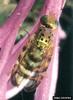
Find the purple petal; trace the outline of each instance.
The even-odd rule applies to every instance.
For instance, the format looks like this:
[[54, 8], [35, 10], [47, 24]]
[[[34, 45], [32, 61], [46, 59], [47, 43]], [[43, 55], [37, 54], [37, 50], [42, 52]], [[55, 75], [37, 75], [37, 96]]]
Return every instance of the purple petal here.
[[[33, 4], [35, 0], [30, 0], [29, 4], [28, 1], [28, 0], [24, 2], [24, 0], [22, 0], [21, 2], [20, 0], [19, 6], [18, 4], [17, 8], [10, 18], [8, 20], [5, 25], [5, 28], [3, 29], [5, 33], [8, 31], [7, 35], [8, 33], [9, 35], [7, 39], [6, 37], [6, 40], [2, 46], [0, 58], [1, 58], [0, 61], [0, 67], [1, 65], [0, 70], [0, 74], [5, 65], [7, 61], [7, 60], [12, 48], [16, 38], [17, 32], [18, 34], [18, 30], [20, 26], [20, 25], [26, 17], [29, 11], [32, 6], [32, 4]], [[6, 35], [3, 34], [4, 38]], [[1, 38], [0, 41], [1, 43]], [[24, 13], [25, 12], [27, 13]]]
[[[0, 78], [1, 76], [0, 81], [0, 87], [1, 85], [0, 91], [1, 95], [0, 93], [0, 97], [5, 98], [6, 89], [7, 87], [7, 83], [9, 75], [6, 75], [9, 73], [4, 73], [4, 68], [6, 71], [7, 69], [5, 69], [6, 65], [7, 61], [8, 61], [11, 50], [13, 47], [14, 42], [16, 38], [16, 34], [18, 33], [18, 28], [19, 30], [20, 25], [26, 17], [29, 12], [29, 11], [31, 8], [35, 0], [29, 0], [31, 1], [27, 0], [21, 0], [19, 5], [17, 7], [12, 15], [7, 21], [4, 25], [0, 30], [0, 46], [2, 46], [0, 53]], [[0, 100], [4, 100], [5, 99], [0, 99]]]
[[[16, 8], [10, 17], [8, 17], [8, 18], [2, 27], [2, 32], [0, 32], [0, 46], [1, 48], [2, 44], [5, 44], [3, 42], [5, 41], [6, 43], [5, 39], [6, 41], [8, 37], [9, 39], [9, 36], [13, 34], [13, 32], [16, 33], [18, 33], [19, 28], [19, 26], [20, 28], [22, 23], [29, 13], [30, 9], [31, 9], [33, 4], [34, 4], [35, 0], [29, 0], [31, 1], [27, 0], [20, 0], [20, 1]], [[14, 31], [15, 31], [16, 32], [14, 32]]]
[[5, 97], [7, 89], [7, 82], [9, 77], [6, 75], [4, 75], [0, 77], [0, 100], [6, 100], [6, 97]]
[[[19, 44], [16, 45], [13, 50], [12, 53], [10, 53], [11, 52], [12, 45], [14, 41], [16, 36], [15, 36], [16, 34], [15, 33], [17, 33], [17, 29], [18, 29], [18, 27], [17, 24], [16, 24], [17, 29], [15, 28], [15, 30], [12, 31], [11, 33], [12, 33], [11, 35], [8, 36], [8, 40], [4, 42], [4, 45], [2, 45], [3, 46], [1, 50], [1, 62], [0, 62], [1, 68], [0, 68], [0, 72], [1, 73], [0, 76], [2, 76], [4, 78], [5, 75], [8, 75], [9, 78], [9, 72], [10, 72], [10, 69], [13, 69], [9, 67], [12, 66], [15, 60], [16, 61], [16, 59], [18, 56], [19, 53], [24, 45], [24, 42], [27, 43], [25, 42], [26, 39], [25, 38], [19, 42]], [[32, 28], [32, 31], [30, 32], [30, 34], [35, 32], [37, 29], [39, 24], [39, 19], [38, 20], [37, 23], [35, 25], [34, 28]], [[3, 86], [5, 90], [6, 86], [4, 84]], [[6, 83], [4, 82], [5, 84], [7, 84], [7, 80]], [[6, 97], [4, 96], [5, 94], [3, 94], [3, 96]], [[13, 54], [10, 56], [10, 54]], [[9, 23], [7, 23], [9, 25]], [[18, 50], [18, 53], [17, 50]], [[6, 80], [7, 78], [5, 79]], [[1, 79], [2, 82], [2, 79]], [[42, 12], [43, 13], [43, 11]], [[9, 61], [7, 62], [7, 61]], [[6, 69], [8, 69], [6, 70]], [[39, 18], [40, 18], [40, 17]], [[11, 23], [10, 23], [11, 24]], [[8, 27], [9, 28], [9, 27]], [[26, 36], [27, 37], [27, 36]], [[9, 63], [8, 63], [9, 62]], [[2, 75], [3, 75], [3, 76]]]
[[[22, 49], [25, 44], [26, 46], [27, 40], [28, 42], [29, 35], [30, 33], [30, 35], [36, 32], [40, 24], [40, 18], [43, 13], [45, 12], [45, 4], [42, 11], [41, 10], [41, 15], [40, 14], [39, 17], [36, 22], [34, 26], [33, 26], [31, 30], [23, 39], [19, 41], [20, 42], [16, 44], [13, 49], [11, 53], [11, 56], [10, 54], [7, 62], [5, 66], [6, 69], [9, 69], [7, 70], [3, 69], [4, 73], [8, 72], [7, 73], [9, 72], [7, 71], [11, 72], [9, 71], [13, 68], [9, 66], [13, 65], [16, 61], [16, 60]], [[10, 42], [9, 44], [11, 44]]]

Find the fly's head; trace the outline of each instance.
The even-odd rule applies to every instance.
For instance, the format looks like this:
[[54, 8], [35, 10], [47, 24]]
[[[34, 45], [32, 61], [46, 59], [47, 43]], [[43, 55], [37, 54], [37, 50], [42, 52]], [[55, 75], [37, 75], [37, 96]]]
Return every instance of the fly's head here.
[[46, 15], [42, 16], [40, 20], [42, 25], [43, 25], [48, 28], [53, 30], [57, 28], [58, 24], [58, 23], [54, 16], [50, 15]]

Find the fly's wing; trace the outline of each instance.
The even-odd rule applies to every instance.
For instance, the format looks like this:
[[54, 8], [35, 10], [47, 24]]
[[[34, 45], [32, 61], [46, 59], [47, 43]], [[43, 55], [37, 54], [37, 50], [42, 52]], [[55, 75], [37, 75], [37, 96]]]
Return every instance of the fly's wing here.
[[53, 54], [54, 48], [53, 41], [50, 41], [49, 46], [46, 51], [45, 55], [41, 64], [42, 67], [40, 68], [43, 69], [43, 71], [46, 71], [51, 60]]
[[31, 81], [26, 85], [28, 86], [24, 87], [24, 91], [27, 92], [32, 92], [36, 90], [37, 85], [37, 81], [33, 80], [29, 80]]
[[43, 56], [43, 58], [40, 64], [41, 65], [36, 68], [34, 68], [34, 72], [38, 72], [41, 73], [46, 71], [51, 60], [53, 54], [54, 46], [52, 42], [53, 41], [50, 41], [48, 49], [47, 47]]
[[53, 54], [54, 49], [54, 45], [53, 41], [50, 41], [49, 44], [49, 46], [46, 53], [47, 53], [47, 58], [48, 56], [51, 60], [51, 58]]
[[54, 49], [54, 46], [53, 41], [50, 41], [49, 46], [46, 51], [45, 56], [44, 54], [43, 60], [41, 64], [42, 67], [40, 68], [45, 70], [42, 71], [48, 70], [47, 69], [52, 57]]

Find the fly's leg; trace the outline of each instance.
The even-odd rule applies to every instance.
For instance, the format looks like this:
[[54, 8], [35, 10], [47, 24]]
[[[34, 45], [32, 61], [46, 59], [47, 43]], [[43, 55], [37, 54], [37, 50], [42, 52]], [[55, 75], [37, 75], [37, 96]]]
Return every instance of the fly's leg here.
[[13, 69], [12, 70], [12, 74], [16, 72], [18, 68], [19, 64], [18, 60], [16, 63], [17, 64], [15, 64]]

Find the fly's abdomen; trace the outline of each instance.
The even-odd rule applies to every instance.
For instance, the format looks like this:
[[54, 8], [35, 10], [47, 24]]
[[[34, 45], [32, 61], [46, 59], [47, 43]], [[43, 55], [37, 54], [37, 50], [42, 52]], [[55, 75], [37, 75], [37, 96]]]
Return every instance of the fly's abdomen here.
[[[24, 78], [25, 79], [29, 79], [29, 77], [30, 77], [32, 72], [34, 72], [34, 69], [38, 67], [38, 65], [39, 67], [42, 59], [42, 54], [39, 49], [35, 48], [33, 48], [30, 52], [28, 51], [21, 61], [22, 62], [18, 62], [20, 63], [16, 66], [18, 66], [17, 70], [13, 73], [11, 79], [13, 84], [16, 85], [20, 85]], [[35, 75], [35, 77], [36, 77], [36, 76]]]

